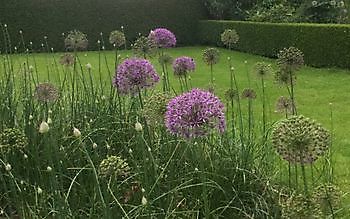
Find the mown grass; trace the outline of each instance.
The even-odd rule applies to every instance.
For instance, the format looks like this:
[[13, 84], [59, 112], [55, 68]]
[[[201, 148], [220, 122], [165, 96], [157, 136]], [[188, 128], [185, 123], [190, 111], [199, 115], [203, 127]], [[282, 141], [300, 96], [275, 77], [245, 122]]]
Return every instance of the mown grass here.
[[[348, 95], [350, 92], [350, 71], [339, 69], [321, 69], [309, 67], [304, 67], [297, 73], [296, 94], [298, 113], [314, 119], [321, 123], [327, 128], [334, 131], [334, 139], [333, 139], [336, 182], [345, 194], [350, 190], [350, 171], [347, 166], [350, 161], [350, 148], [348, 148], [350, 141], [348, 134], [350, 127], [350, 109], [347, 107], [350, 102]], [[257, 91], [258, 97], [253, 104], [256, 112], [255, 121], [261, 121], [262, 101], [260, 97], [261, 93], [260, 81], [254, 73], [253, 67], [256, 62], [263, 61], [267, 63], [271, 63], [274, 69], [276, 69], [275, 60], [257, 56], [224, 49], [220, 49], [221, 57], [220, 63], [214, 66], [214, 72], [216, 88], [215, 92], [219, 97], [224, 98], [224, 91], [229, 88], [230, 81], [228, 57], [230, 57], [235, 69], [235, 73], [241, 90], [249, 85]], [[190, 74], [191, 78], [191, 83], [193, 87], [208, 88], [210, 79], [210, 68], [203, 63], [202, 58], [202, 52], [206, 47], [187, 47], [167, 50], [166, 52], [170, 54], [174, 57], [183, 56], [183, 55], [193, 57], [197, 64], [196, 71]], [[85, 65], [89, 62], [92, 66], [92, 71], [96, 80], [98, 80], [100, 71], [104, 83], [108, 87], [111, 82], [109, 71], [114, 75], [114, 68], [113, 64], [115, 56], [114, 52], [105, 50], [102, 54], [98, 52], [84, 52], [79, 54], [81, 64]], [[35, 58], [36, 67], [39, 74], [40, 82], [48, 81], [48, 71], [51, 83], [58, 79], [53, 61], [54, 59], [59, 60], [61, 53], [53, 53], [52, 56], [47, 54], [36, 54], [28, 58], [31, 59]], [[270, 75], [266, 81], [266, 88], [268, 105], [268, 121], [272, 123], [285, 116], [275, 112], [275, 102], [279, 96], [288, 96], [287, 90], [274, 82], [273, 75]], [[15, 68], [20, 66], [27, 57], [24, 55], [16, 55], [13, 60]], [[156, 58], [151, 58], [152, 62], [157, 68], [160, 74], [161, 68]], [[129, 51], [121, 51], [120, 56], [124, 58], [133, 54]], [[171, 84], [177, 86], [178, 82], [171, 74]], [[344, 199], [345, 201], [345, 206], [350, 204], [350, 199], [347, 194]], [[20, 71], [15, 69], [17, 79], [21, 79]], [[108, 70], [104, 63], [108, 63], [109, 68]], [[246, 109], [245, 103], [243, 101], [243, 109]], [[64, 67], [58, 64], [60, 69]]]

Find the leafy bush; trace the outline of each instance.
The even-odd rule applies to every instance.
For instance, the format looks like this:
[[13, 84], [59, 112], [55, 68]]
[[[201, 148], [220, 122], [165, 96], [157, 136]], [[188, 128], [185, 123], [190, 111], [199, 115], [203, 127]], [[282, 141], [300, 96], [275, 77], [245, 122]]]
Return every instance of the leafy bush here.
[[280, 50], [285, 47], [294, 46], [303, 51], [305, 55], [305, 63], [309, 65], [319, 67], [325, 66], [350, 67], [350, 25], [330, 24], [293, 24], [246, 22], [237, 21], [200, 21], [199, 34], [200, 42], [204, 44], [221, 45], [219, 35], [226, 29], [235, 29], [238, 33], [240, 37], [240, 41], [233, 48], [242, 51], [271, 57], [275, 57]]
[[[42, 50], [40, 44], [45, 42], [43, 35], [47, 36], [49, 47], [53, 47], [57, 51], [62, 51], [64, 48], [62, 33], [66, 33], [71, 30], [78, 29], [86, 33], [89, 39], [89, 49], [98, 49], [97, 40], [101, 40], [100, 32], [104, 32], [103, 39], [108, 43], [108, 37], [111, 31], [118, 30], [123, 26], [128, 40], [134, 40], [140, 31], [143, 35], [148, 34], [150, 29], [165, 26], [172, 30], [177, 35], [180, 44], [188, 44], [196, 42], [195, 37], [197, 21], [204, 16], [205, 11], [204, 7], [199, 1], [193, 0], [169, 0], [165, 1], [159, 0], [104, 0], [102, 4], [97, 0], [60, 0], [62, 1], [50, 0], [45, 1], [37, 0], [18, 0], [2, 2], [0, 9], [0, 23], [8, 25], [13, 46], [19, 47], [20, 37], [18, 31], [22, 29], [27, 44], [32, 40], [35, 50]], [[0, 40], [0, 52], [5, 50], [1, 48], [4, 42]], [[107, 43], [107, 46], [113, 47]]]

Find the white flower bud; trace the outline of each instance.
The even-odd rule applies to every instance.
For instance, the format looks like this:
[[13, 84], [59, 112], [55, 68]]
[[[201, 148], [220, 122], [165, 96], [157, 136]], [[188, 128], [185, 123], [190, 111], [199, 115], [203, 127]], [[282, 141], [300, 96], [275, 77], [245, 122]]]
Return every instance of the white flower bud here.
[[25, 160], [26, 159], [28, 158], [28, 155], [26, 154], [23, 155]]
[[31, 115], [29, 115], [29, 120], [33, 120], [33, 116]]
[[87, 69], [91, 69], [92, 67], [93, 66], [89, 63], [87, 63], [86, 66]]
[[39, 129], [39, 133], [43, 134], [48, 132], [49, 130], [49, 126], [47, 122], [43, 121], [40, 125]]
[[135, 130], [139, 132], [141, 132], [143, 129], [142, 125], [140, 125], [142, 124], [138, 122], [136, 123], [135, 124]]
[[12, 167], [9, 163], [5, 165], [5, 170], [7, 171], [11, 171]]
[[141, 201], [142, 205], [147, 205], [147, 201], [148, 203], [147, 199], [143, 196]]
[[95, 149], [99, 146], [95, 143], [93, 143], [92, 148]]
[[22, 34], [23, 33], [22, 30], [19, 30], [19, 34]]
[[145, 193], [145, 189], [143, 188], [141, 189], [142, 193]]
[[37, 189], [37, 192], [39, 195], [43, 193], [43, 191], [39, 186]]
[[7, 26], [7, 24], [4, 24], [5, 29]]
[[73, 130], [73, 136], [77, 138], [78, 138], [82, 135], [81, 134], [80, 130], [74, 127]]
[[52, 169], [49, 165], [47, 168], [48, 173], [49, 172], [53, 171], [52, 170]]
[[49, 117], [47, 121], [48, 124], [52, 124], [52, 119]]

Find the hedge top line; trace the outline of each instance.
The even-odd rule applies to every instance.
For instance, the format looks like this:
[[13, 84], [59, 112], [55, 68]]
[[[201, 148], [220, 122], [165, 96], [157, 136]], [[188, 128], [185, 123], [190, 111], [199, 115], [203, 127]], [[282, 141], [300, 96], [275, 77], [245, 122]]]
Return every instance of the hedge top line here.
[[230, 23], [243, 24], [247, 24], [267, 26], [286, 26], [305, 27], [326, 27], [345, 28], [350, 28], [350, 24], [328, 24], [310, 23], [280, 23], [262, 22], [243, 21], [225, 20], [200, 20], [200, 22], [206, 22], [225, 23]]

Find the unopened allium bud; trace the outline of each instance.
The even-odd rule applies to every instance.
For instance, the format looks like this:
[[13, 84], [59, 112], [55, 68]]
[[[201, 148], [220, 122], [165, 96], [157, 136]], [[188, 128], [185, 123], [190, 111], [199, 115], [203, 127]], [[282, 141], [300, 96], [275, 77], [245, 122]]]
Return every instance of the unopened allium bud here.
[[8, 162], [5, 166], [5, 170], [7, 171], [11, 171], [12, 167]]
[[52, 171], [52, 167], [48, 166], [47, 169], [48, 172], [51, 172]]
[[49, 126], [47, 122], [43, 121], [40, 125], [39, 129], [39, 133], [43, 134], [48, 132], [49, 130]]
[[142, 205], [147, 205], [148, 202], [147, 199], [143, 196], [141, 201]]
[[52, 119], [49, 117], [47, 120], [48, 125], [49, 124], [52, 124]]
[[29, 115], [29, 120], [33, 120], [33, 116], [31, 115]]
[[39, 195], [43, 193], [43, 191], [39, 186], [37, 189], [37, 192]]
[[145, 193], [145, 189], [143, 188], [141, 189], [142, 193]]
[[90, 70], [92, 67], [93, 66], [89, 63], [87, 63], [86, 66], [86, 68]]
[[4, 24], [5, 29], [7, 26], [7, 24]]
[[95, 149], [99, 146], [95, 143], [93, 143], [92, 148]]
[[136, 131], [141, 132], [143, 129], [142, 124], [138, 122], [136, 123], [135, 124], [135, 129]]
[[29, 157], [27, 156], [29, 155], [25, 154], [23, 155], [24, 159], [27, 159]]
[[74, 127], [73, 130], [73, 136], [77, 138], [81, 136], [81, 134], [80, 130]]

